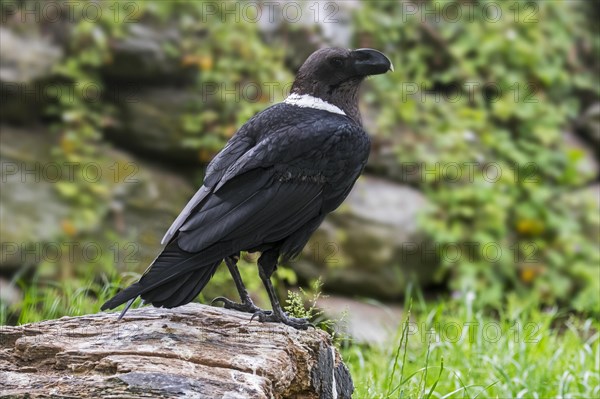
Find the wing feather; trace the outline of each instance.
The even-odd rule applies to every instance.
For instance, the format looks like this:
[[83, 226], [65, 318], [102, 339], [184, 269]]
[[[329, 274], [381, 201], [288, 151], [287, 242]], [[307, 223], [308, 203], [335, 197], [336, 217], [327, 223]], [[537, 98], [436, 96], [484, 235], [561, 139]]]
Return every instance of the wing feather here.
[[283, 239], [317, 214], [322, 204], [322, 185], [313, 183], [283, 182], [276, 180], [274, 175], [267, 183], [258, 179], [248, 181], [244, 189], [253, 193], [244, 199], [233, 195], [230, 189], [212, 195], [211, 202], [220, 201], [225, 205], [212, 208], [221, 210], [228, 209], [226, 213], [216, 212], [198, 213], [192, 216], [180, 230], [178, 241], [179, 246], [186, 251], [191, 252], [201, 251], [216, 243], [224, 241], [236, 242], [243, 250], [260, 245], [272, 239], [278, 240]]
[[239, 135], [241, 136], [234, 136], [227, 145], [211, 162], [207, 168], [204, 184], [195, 194], [190, 200], [169, 228], [162, 239], [161, 244], [167, 244], [172, 239], [179, 229], [186, 221], [194, 210], [211, 192], [213, 187], [223, 176], [229, 166], [233, 163], [254, 144], [254, 140], [247, 136]]

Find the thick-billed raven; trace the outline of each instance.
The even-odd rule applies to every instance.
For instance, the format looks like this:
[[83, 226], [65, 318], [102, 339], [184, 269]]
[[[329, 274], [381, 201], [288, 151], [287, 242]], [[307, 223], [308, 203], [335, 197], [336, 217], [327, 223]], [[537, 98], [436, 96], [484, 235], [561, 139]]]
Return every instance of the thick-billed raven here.
[[[102, 306], [102, 310], [111, 309], [129, 301], [121, 317], [137, 296], [154, 306], [171, 308], [189, 303], [201, 292], [224, 259], [231, 273], [241, 297], [241, 304], [221, 297], [214, 299], [224, 303], [224, 307], [253, 313], [262, 321], [280, 322], [304, 330], [309, 324], [307, 320], [289, 317], [281, 308], [270, 279], [280, 259], [285, 261], [299, 254], [326, 215], [338, 207], [346, 197], [366, 164], [370, 146], [370, 139], [363, 129], [358, 106], [358, 88], [366, 76], [381, 74], [393, 69], [390, 60], [381, 52], [371, 49], [350, 50], [337, 48], [326, 48], [314, 52], [300, 68], [287, 99], [260, 112], [243, 125], [208, 166], [204, 183], [171, 226], [162, 241], [166, 246], [138, 281], [116, 295]], [[258, 262], [259, 275], [267, 290], [273, 311], [263, 311], [254, 305], [245, 288], [236, 265], [240, 251], [261, 252]]]

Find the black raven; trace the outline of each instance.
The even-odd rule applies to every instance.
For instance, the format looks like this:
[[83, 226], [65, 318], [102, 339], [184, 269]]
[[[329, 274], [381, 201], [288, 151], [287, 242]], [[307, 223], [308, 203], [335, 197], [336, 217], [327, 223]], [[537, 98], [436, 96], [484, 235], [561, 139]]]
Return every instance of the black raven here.
[[[260, 112], [243, 125], [208, 166], [204, 183], [170, 227], [162, 241], [166, 246], [138, 281], [116, 295], [102, 306], [102, 310], [111, 309], [129, 301], [121, 317], [137, 296], [154, 306], [171, 308], [189, 303], [200, 293], [224, 259], [231, 273], [241, 297], [241, 304], [221, 297], [215, 299], [228, 308], [254, 313], [260, 321], [280, 322], [304, 330], [309, 324], [307, 320], [289, 317], [281, 308], [270, 279], [280, 259], [284, 262], [299, 254], [326, 215], [338, 207], [346, 197], [366, 164], [371, 142], [363, 129], [358, 106], [358, 89], [365, 77], [393, 70], [390, 60], [381, 52], [371, 49], [350, 50], [337, 48], [325, 48], [314, 52], [300, 68], [287, 99]], [[240, 251], [261, 252], [258, 262], [259, 275], [268, 293], [273, 311], [263, 311], [254, 305], [243, 284], [237, 266]]]

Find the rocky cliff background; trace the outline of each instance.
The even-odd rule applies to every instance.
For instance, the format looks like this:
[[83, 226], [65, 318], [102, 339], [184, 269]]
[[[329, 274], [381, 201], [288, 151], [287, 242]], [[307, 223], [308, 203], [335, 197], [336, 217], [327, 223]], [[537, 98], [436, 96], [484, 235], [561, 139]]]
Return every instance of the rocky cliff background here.
[[[1, 134], [2, 189], [1, 194], [0, 323], [18, 324], [23, 309], [54, 309], [57, 315], [96, 310], [76, 308], [80, 297], [94, 297], [135, 280], [159, 251], [161, 236], [202, 181], [203, 168], [243, 122], [255, 113], [286, 96], [296, 70], [308, 54], [321, 46], [374, 47], [391, 56], [397, 72], [366, 81], [361, 105], [366, 126], [373, 138], [373, 149], [367, 170], [346, 202], [319, 229], [300, 258], [278, 271], [280, 291], [310, 284], [320, 277], [326, 293], [391, 302], [402, 302], [407, 287], [419, 287], [426, 296], [475, 295], [479, 307], [499, 305], [510, 295], [589, 314], [600, 313], [599, 190], [600, 91], [598, 80], [598, 8], [584, 2], [521, 3], [521, 10], [491, 2], [473, 3], [385, 2], [244, 3], [226, 2], [55, 2], [3, 1], [0, 30]], [[221, 269], [199, 300], [235, 292], [226, 272]], [[253, 265], [241, 268], [250, 288], [260, 287]]]

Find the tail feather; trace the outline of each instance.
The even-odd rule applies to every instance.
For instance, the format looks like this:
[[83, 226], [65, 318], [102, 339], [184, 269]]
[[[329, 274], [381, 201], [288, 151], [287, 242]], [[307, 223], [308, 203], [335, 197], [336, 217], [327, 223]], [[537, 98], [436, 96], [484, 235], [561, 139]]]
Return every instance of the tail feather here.
[[213, 276], [215, 271], [216, 271], [216, 267], [212, 273], [211, 273], [205, 277], [206, 281], [204, 283], [204, 279], [198, 280], [197, 284], [193, 288], [189, 290], [188, 295], [179, 301], [180, 302], [173, 307], [178, 306], [179, 306], [183, 304], [186, 304], [190, 302], [199, 295], [202, 290], [206, 284], [212, 277]]
[[205, 274], [199, 279], [195, 285], [191, 284], [188, 290], [187, 295], [183, 296], [184, 291], [182, 290], [181, 294], [176, 297], [173, 301], [173, 307], [180, 306], [187, 303], [191, 302], [194, 298], [198, 296], [202, 290], [210, 280], [216, 271], [221, 262], [220, 260], [213, 269], [206, 269]]
[[177, 284], [170, 283], [158, 287], [141, 295], [143, 300], [157, 307], [163, 307], [170, 308], [180, 306], [190, 302], [197, 296], [206, 285], [214, 274], [221, 262], [220, 261], [209, 266], [177, 278]]
[[121, 320], [125, 314], [129, 309], [135, 300], [137, 298], [133, 298], [128, 301], [125, 307], [120, 314], [118, 318], [118, 320]]
[[166, 301], [181, 289], [184, 285], [188, 284], [190, 280], [196, 279], [197, 277], [202, 275], [203, 269], [201, 269], [181, 276], [144, 293], [141, 297], [148, 303], [157, 304]]
[[101, 306], [101, 310], [113, 309], [122, 304], [138, 297], [143, 290], [143, 288], [139, 282], [128, 287], [124, 290], [120, 292]]
[[197, 296], [201, 290], [208, 282], [221, 262], [221, 260], [216, 251], [194, 253], [187, 252], [180, 249], [176, 241], [172, 241], [156, 259], [139, 280], [119, 293], [102, 305], [101, 310], [112, 309], [139, 296], [156, 306], [174, 307], [185, 304], [182, 300], [191, 297], [190, 302], [195, 296], [190, 296], [195, 292]]

